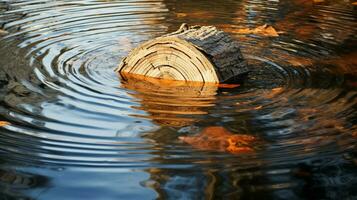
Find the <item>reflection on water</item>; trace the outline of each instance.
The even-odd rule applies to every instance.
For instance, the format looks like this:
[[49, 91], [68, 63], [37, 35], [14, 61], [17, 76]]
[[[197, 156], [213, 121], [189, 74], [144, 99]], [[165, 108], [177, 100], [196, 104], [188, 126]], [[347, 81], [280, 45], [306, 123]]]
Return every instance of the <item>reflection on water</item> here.
[[225, 128], [217, 126], [212, 126], [214, 127], [209, 127], [204, 129], [199, 135], [195, 136], [183, 136], [179, 137], [180, 140], [191, 145], [196, 148], [204, 150], [218, 151], [230, 153], [234, 154], [253, 153], [256, 151], [254, 149], [256, 144], [257, 138], [250, 135], [234, 134], [226, 130]]
[[[131, 75], [127, 74], [123, 79], [124, 79], [122, 87], [135, 91], [133, 92], [128, 92], [139, 101], [140, 106], [133, 106], [133, 108], [145, 111], [149, 114], [148, 118], [153, 120], [156, 123], [165, 127], [165, 125], [174, 127], [187, 126], [192, 124], [204, 115], [208, 114], [205, 108], [215, 106], [214, 102], [217, 88], [218, 90], [218, 85], [208, 83], [192, 82], [187, 83], [187, 82], [182, 81], [162, 80], [153, 78], [145, 77], [138, 75]], [[138, 117], [144, 117], [146, 116], [135, 115]]]
[[26, 197], [25, 191], [30, 189], [37, 190], [36, 192], [40, 192], [44, 190], [46, 190], [46, 188], [48, 184], [48, 180], [46, 177], [38, 175], [25, 173], [23, 172], [12, 169], [13, 170], [6, 170], [0, 169], [0, 184], [1, 188], [0, 190], [2, 198], [7, 199], [15, 198], [20, 199], [22, 199]]
[[[353, 199], [357, 197], [354, 187], [357, 183], [356, 121], [356, 54], [357, 8], [349, 1], [320, 1], [304, 0], [270, 1], [247, 0], [239, 1], [174, 1], [170, 0], [138, 1], [105, 1], [97, 0], [63, 1], [34, 0], [30, 1], [0, 1], [0, 121], [9, 121], [9, 125], [0, 127], [0, 194], [6, 199], [201, 199]], [[231, 34], [240, 44], [252, 71], [243, 85], [231, 88], [214, 85], [188, 84], [144, 79], [140, 77], [119, 77], [114, 70], [120, 59], [141, 42], [174, 30], [183, 22], [191, 24], [214, 25]], [[230, 144], [242, 144], [242, 140], [229, 143], [228, 138], [254, 137], [259, 142], [243, 146], [252, 148], [254, 152], [232, 153], [218, 149], [222, 143], [226, 150]], [[258, 27], [268, 23], [280, 33], [278, 37], [242, 33], [242, 29]], [[179, 138], [194, 138], [196, 142], [188, 142]]]

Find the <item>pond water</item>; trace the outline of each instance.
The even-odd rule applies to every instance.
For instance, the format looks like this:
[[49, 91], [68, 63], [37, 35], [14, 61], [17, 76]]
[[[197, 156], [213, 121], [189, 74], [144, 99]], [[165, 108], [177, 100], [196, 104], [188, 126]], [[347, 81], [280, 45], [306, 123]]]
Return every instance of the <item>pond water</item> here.
[[[289, 199], [357, 199], [357, 170], [357, 10], [352, 1], [272, 0], [213, 1], [165, 0], [57, 0], [0, 0], [0, 121], [4, 121], [0, 131], [0, 199]], [[243, 55], [251, 65], [263, 69], [242, 86], [235, 88], [200, 87], [192, 89], [149, 85], [139, 81], [124, 81], [113, 71], [121, 58], [142, 42], [177, 29], [184, 22], [194, 25], [213, 25], [227, 32], [240, 43]], [[203, 149], [183, 142], [179, 137], [198, 135], [209, 127], [213, 130], [226, 130], [233, 134], [244, 134], [258, 138], [260, 142], [252, 146], [254, 152], [233, 154], [212, 149]], [[279, 33], [278, 37], [240, 33], [243, 28], [254, 28], [265, 24], [272, 25]]]

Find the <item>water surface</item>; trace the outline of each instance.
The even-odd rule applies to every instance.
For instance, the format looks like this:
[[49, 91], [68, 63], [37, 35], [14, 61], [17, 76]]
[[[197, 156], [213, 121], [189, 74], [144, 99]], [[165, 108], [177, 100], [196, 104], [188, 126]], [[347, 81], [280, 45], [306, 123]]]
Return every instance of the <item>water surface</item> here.
[[[0, 1], [0, 28], [9, 33], [0, 32], [0, 120], [11, 124], [0, 128], [0, 194], [5, 199], [241, 199], [357, 199], [357, 154], [356, 150], [357, 132], [357, 37], [357, 8], [348, 1], [326, 1], [321, 3], [305, 0], [271, 1], [245, 0], [241, 1], [135, 0], [131, 1], [97, 0], [65, 1], [33, 0]], [[138, 81], [123, 81], [114, 71], [120, 59], [141, 42], [175, 30], [183, 23], [204, 25], [214, 25], [227, 32], [241, 44], [243, 55], [255, 70], [245, 85], [235, 88], [157, 86]], [[233, 133], [255, 136], [261, 141], [254, 147], [255, 153], [234, 154], [195, 148], [179, 140], [179, 136], [192, 136], [211, 126], [223, 127]], [[279, 37], [239, 34], [242, 28], [254, 28], [264, 24], [273, 25], [280, 33]]]

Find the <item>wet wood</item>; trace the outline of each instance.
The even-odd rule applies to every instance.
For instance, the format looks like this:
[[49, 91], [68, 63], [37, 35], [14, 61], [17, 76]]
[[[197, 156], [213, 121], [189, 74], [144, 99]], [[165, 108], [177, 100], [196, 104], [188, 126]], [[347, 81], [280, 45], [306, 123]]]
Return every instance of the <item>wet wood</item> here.
[[240, 51], [239, 44], [227, 34], [212, 26], [195, 26], [189, 27], [184, 23], [178, 31], [151, 40], [144, 43], [130, 52], [129, 55], [122, 60], [117, 70], [121, 74], [129, 73], [132, 74], [138, 74], [150, 77], [175, 80], [219, 83], [236, 81], [242, 79], [249, 70], [247, 65]]

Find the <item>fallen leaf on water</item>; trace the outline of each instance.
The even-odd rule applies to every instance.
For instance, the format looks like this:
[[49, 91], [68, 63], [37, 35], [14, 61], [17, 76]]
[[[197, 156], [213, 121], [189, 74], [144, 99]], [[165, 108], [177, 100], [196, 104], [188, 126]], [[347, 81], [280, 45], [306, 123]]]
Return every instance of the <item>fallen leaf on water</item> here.
[[255, 29], [243, 28], [245, 29], [239, 29], [233, 32], [243, 34], [255, 34], [260, 35], [273, 37], [277, 37], [279, 36], [279, 32], [276, 31], [274, 27], [270, 26], [271, 25], [264, 24], [264, 25], [256, 27]]
[[256, 141], [256, 138], [250, 135], [234, 134], [222, 127], [212, 126], [205, 129], [197, 135], [193, 136], [185, 136], [179, 137], [180, 140], [191, 145], [195, 148], [203, 150], [208, 150], [215, 151], [226, 152], [234, 154], [254, 152], [254, 150], [251, 146], [254, 141]]
[[233, 153], [245, 153], [254, 152], [254, 151], [251, 147], [242, 145], [249, 145], [249, 142], [253, 141], [255, 138], [251, 136], [243, 135], [233, 135], [235, 136], [230, 136], [227, 141], [228, 141], [228, 146], [226, 149], [228, 152]]
[[0, 127], [6, 126], [11, 124], [9, 123], [11, 122], [4, 121], [0, 121]]

